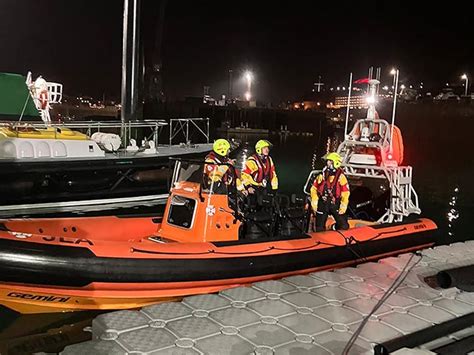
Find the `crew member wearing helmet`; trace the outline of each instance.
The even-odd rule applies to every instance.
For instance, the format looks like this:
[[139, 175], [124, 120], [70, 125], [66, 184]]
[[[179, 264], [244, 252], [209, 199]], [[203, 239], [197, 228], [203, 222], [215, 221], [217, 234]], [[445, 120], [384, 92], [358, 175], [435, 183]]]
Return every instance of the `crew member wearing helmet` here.
[[333, 152], [324, 156], [323, 159], [326, 160], [326, 165], [321, 173], [316, 178], [311, 188], [311, 205], [313, 210], [316, 214], [316, 231], [324, 231], [326, 223], [329, 213], [333, 216], [336, 223], [336, 229], [340, 229], [344, 230], [349, 228], [346, 212], [348, 205], [349, 197], [350, 193], [348, 181], [341, 168], [342, 158], [338, 153]]
[[234, 161], [229, 158], [228, 155], [231, 147], [229, 142], [225, 139], [217, 139], [213, 145], [213, 150], [205, 157], [205, 162], [210, 164], [205, 164], [204, 169], [204, 174], [207, 179], [206, 183], [210, 186], [213, 183], [217, 184], [224, 183], [224, 185], [231, 185], [234, 178], [233, 173], [230, 168], [228, 164], [233, 165]]
[[242, 177], [243, 183], [247, 191], [252, 194], [257, 190], [271, 190], [276, 191], [278, 188], [278, 180], [273, 161], [269, 154], [271, 145], [270, 141], [264, 140], [259, 140], [255, 146], [256, 153], [251, 156], [246, 160], [244, 169], [242, 172]]

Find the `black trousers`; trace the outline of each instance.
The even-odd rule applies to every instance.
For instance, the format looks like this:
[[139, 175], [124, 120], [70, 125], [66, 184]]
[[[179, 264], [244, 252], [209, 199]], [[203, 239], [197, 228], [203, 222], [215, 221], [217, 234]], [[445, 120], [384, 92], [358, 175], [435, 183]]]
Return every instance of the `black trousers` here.
[[336, 229], [341, 230], [345, 230], [349, 229], [349, 226], [346, 214], [339, 214], [338, 212], [340, 204], [340, 200], [337, 200], [336, 203], [332, 203], [329, 200], [325, 201], [320, 197], [318, 204], [318, 210], [316, 216], [316, 231], [322, 231], [326, 230], [326, 222], [329, 215], [332, 215], [336, 223]]

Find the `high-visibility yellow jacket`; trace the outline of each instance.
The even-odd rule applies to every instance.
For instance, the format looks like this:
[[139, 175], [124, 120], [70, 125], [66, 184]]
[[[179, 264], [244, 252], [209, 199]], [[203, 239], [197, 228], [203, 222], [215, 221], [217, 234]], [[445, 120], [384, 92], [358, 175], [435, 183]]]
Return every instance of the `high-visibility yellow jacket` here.
[[[210, 164], [205, 164], [204, 169], [204, 173], [207, 177], [209, 183], [223, 182], [227, 185], [231, 185], [233, 183], [234, 175], [231, 171], [228, 164], [233, 165], [233, 161], [229, 158], [220, 156], [213, 152], [211, 152], [205, 157], [205, 162]], [[242, 181], [236, 175], [236, 186], [239, 191], [242, 191], [244, 188]]]
[[257, 154], [255, 154], [251, 156], [246, 160], [244, 171], [243, 169], [242, 173], [242, 177], [243, 183], [246, 187], [253, 186], [260, 187], [264, 187], [268, 184], [271, 184], [271, 188], [274, 190], [278, 189], [278, 178], [276, 173], [275, 166], [271, 157], [269, 156], [263, 158]]
[[314, 181], [310, 191], [311, 195], [311, 203], [314, 211], [317, 211], [318, 202], [320, 198], [326, 195], [332, 196], [333, 201], [329, 201], [333, 203], [340, 199], [340, 212], [345, 213], [348, 205], [350, 193], [349, 184], [347, 178], [339, 167], [335, 175], [330, 175], [326, 168], [322, 173], [318, 175]]

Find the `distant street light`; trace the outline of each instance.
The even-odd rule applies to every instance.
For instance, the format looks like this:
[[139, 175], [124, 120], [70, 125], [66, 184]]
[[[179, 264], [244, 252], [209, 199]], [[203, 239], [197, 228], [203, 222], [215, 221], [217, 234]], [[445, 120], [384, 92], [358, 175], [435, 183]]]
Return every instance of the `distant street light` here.
[[250, 101], [251, 95], [251, 86], [253, 78], [253, 76], [252, 72], [248, 71], [246, 71], [244, 75], [244, 79], [246, 80], [247, 84], [247, 92], [245, 93], [245, 97], [247, 101]]
[[[392, 90], [396, 89], [395, 88], [395, 82], [398, 70], [396, 68], [392, 68], [390, 72], [390, 73], [393, 77]], [[396, 93], [396, 90], [395, 91]]]
[[465, 96], [469, 95], [468, 94], [468, 78], [467, 74], [463, 74], [461, 77], [461, 79], [465, 80], [466, 81], [465, 84]]

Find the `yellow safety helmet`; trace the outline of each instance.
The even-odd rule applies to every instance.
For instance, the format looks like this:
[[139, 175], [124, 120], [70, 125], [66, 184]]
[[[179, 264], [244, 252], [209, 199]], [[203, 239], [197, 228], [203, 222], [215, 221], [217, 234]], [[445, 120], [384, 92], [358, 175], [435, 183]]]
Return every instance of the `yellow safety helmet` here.
[[265, 147], [271, 147], [272, 145], [269, 141], [265, 140], [260, 140], [256, 143], [255, 148], [257, 154], [262, 154], [262, 149]]
[[214, 142], [213, 147], [213, 151], [218, 154], [222, 156], [226, 156], [229, 151], [231, 147], [230, 143], [225, 139], [218, 139]]
[[333, 163], [334, 168], [339, 168], [342, 164], [342, 158], [338, 153], [334, 152], [330, 152], [322, 157], [323, 160], [331, 160]]

